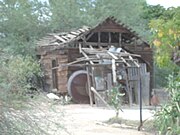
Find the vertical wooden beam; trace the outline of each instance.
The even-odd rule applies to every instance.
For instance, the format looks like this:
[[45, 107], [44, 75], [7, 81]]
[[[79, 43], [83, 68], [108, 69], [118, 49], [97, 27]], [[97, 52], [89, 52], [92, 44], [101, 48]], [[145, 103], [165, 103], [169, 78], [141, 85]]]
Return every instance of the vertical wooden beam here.
[[109, 46], [111, 43], [111, 32], [108, 32], [109, 42]]
[[131, 80], [130, 74], [130, 70], [131, 69], [127, 68], [127, 72], [125, 69], [126, 76], [125, 81], [126, 79], [126, 85], [129, 96], [129, 104], [131, 108], [133, 100], [132, 95], [132, 89], [131, 85], [132, 85], [130, 81], [128, 80]]
[[140, 86], [139, 89], [139, 100], [140, 114], [140, 124], [138, 128], [138, 131], [140, 131], [143, 123], [142, 122], [142, 91], [141, 80], [140, 67], [138, 67], [138, 76], [139, 80], [138, 78]]
[[119, 33], [119, 46], [122, 47], [122, 33]]
[[87, 74], [87, 82], [89, 95], [90, 103], [91, 106], [93, 106], [93, 102], [92, 98], [91, 87], [90, 75], [88, 74], [90, 74], [89, 67], [90, 66], [86, 66]]
[[116, 86], [117, 82], [117, 80], [116, 77], [117, 79], [116, 74], [116, 70], [115, 59], [112, 59], [112, 68], [113, 82], [114, 86]]
[[101, 32], [98, 32], [98, 45], [100, 49], [101, 36]]
[[111, 73], [108, 73], [107, 76], [107, 89], [110, 90], [112, 89], [112, 77]]
[[86, 47], [86, 36], [84, 36], [82, 37], [83, 43], [83, 47]]
[[57, 67], [57, 61], [58, 60], [54, 59], [52, 60], [52, 88], [54, 89], [58, 89], [58, 82], [57, 69], [53, 69], [55, 67]]
[[138, 97], [137, 95], [138, 101], [138, 105], [142, 104], [139, 102], [141, 102], [141, 98], [143, 98], [139, 95], [141, 95], [141, 79], [140, 81], [141, 76], [140, 71], [140, 67], [138, 67], [137, 70], [137, 84], [138, 88], [137, 86], [138, 93]]
[[137, 49], [137, 38], [135, 38], [135, 52]]

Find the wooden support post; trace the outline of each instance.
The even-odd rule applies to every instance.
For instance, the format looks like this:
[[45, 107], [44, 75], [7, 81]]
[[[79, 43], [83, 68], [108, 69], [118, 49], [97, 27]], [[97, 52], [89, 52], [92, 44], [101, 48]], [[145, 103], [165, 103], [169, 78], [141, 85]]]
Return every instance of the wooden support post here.
[[112, 68], [113, 82], [114, 86], [116, 86], [117, 82], [117, 80], [116, 77], [117, 79], [116, 74], [116, 70], [115, 59], [112, 59]]
[[122, 47], [122, 33], [119, 33], [119, 46]]
[[112, 75], [113, 74], [109, 73], [107, 75], [107, 89], [110, 90], [112, 89]]
[[129, 101], [129, 105], [131, 108], [132, 104], [132, 91], [131, 82], [129, 82], [130, 78], [129, 76], [130, 76], [127, 70], [126, 72], [125, 70], [126, 74], [126, 84], [128, 93]]
[[138, 131], [140, 131], [143, 123], [142, 122], [142, 92], [141, 79], [140, 70], [140, 66], [138, 69], [139, 83], [140, 83], [139, 96], [139, 100], [140, 104], [139, 102], [140, 112], [140, 124], [138, 128]]
[[82, 51], [82, 48], [80, 42], [79, 44], [79, 53], [83, 52]]
[[89, 73], [90, 75], [89, 66], [86, 67], [87, 73], [87, 79], [88, 91], [89, 93], [90, 105], [93, 106], [93, 99], [92, 101], [93, 97], [92, 99], [91, 86], [90, 76]]
[[135, 52], [137, 49], [137, 38], [135, 38]]
[[86, 37], [84, 36], [82, 37], [83, 43], [83, 47], [87, 46], [86, 45]]
[[98, 34], [98, 45], [100, 49], [101, 36], [101, 33], [99, 31]]
[[137, 89], [138, 93], [137, 91], [138, 95], [137, 97], [138, 99], [138, 103], [140, 106], [141, 98], [143, 97], [140, 96], [141, 92], [141, 85], [140, 87], [141, 83], [140, 76], [141, 76], [140, 71], [140, 67], [138, 67], [137, 72], [137, 87], [138, 85]]
[[111, 32], [108, 32], [109, 42], [109, 46], [111, 43]]

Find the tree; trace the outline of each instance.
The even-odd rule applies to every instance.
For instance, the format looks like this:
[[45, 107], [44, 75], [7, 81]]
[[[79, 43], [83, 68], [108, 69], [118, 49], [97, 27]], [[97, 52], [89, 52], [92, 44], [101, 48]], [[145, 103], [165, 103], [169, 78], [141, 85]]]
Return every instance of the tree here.
[[148, 21], [152, 20], [153, 19], [157, 19], [163, 16], [165, 11], [165, 8], [163, 6], [159, 5], [150, 5], [144, 4], [143, 9], [143, 13], [142, 11], [141, 17], [147, 20]]
[[94, 7], [93, 14], [97, 20], [101, 20], [109, 16], [113, 16], [116, 18], [129, 26], [142, 36], [145, 37], [146, 31], [145, 29], [146, 21], [140, 16], [143, 11], [143, 5], [145, 2], [145, 0], [138, 0], [134, 1], [130, 0], [123, 1], [125, 0], [115, 0], [111, 1], [107, 0], [96, 0], [94, 4], [95, 5]]
[[155, 119], [155, 123], [161, 135], [162, 134], [168, 134], [170, 135], [179, 134], [180, 130], [179, 125], [180, 103], [179, 105], [180, 99], [180, 94], [179, 90], [180, 86], [179, 79], [180, 77], [179, 66], [177, 66], [180, 62], [180, 37], [179, 33], [180, 25], [180, 7], [176, 8], [170, 8], [164, 11], [158, 18], [154, 18], [150, 23], [150, 27], [153, 35], [153, 44], [155, 51], [155, 60], [157, 65], [161, 68], [168, 68], [174, 74], [169, 74], [168, 81], [168, 85], [166, 86], [169, 93], [170, 98], [167, 104], [163, 105], [161, 109], [157, 112]]
[[65, 0], [67, 1], [61, 0], [49, 0], [50, 5], [49, 6], [51, 13], [52, 13], [51, 18], [51, 25], [52, 31], [57, 31], [55, 30], [64, 31], [62, 32], [77, 28], [81, 27], [84, 25], [92, 26], [91, 25], [92, 20], [94, 20], [93, 15], [92, 17], [90, 13], [93, 8], [93, 4], [94, 2], [90, 0]]
[[123, 1], [125, 0], [115, 0], [111, 1], [107, 0], [65, 0], [67, 1], [61, 0], [51, 0], [49, 1], [50, 5], [50, 9], [52, 14], [51, 17], [51, 27], [55, 30], [66, 31], [70, 29], [80, 27], [84, 25], [90, 26], [94, 26], [95, 25], [106, 18], [110, 16], [113, 16], [119, 20], [120, 20], [131, 27], [139, 33], [144, 36], [146, 32], [145, 25], [147, 24], [145, 20], [142, 18], [140, 16], [143, 11], [143, 5], [145, 2], [145, 0], [138, 0], [134, 1], [130, 0]]
[[155, 59], [158, 65], [162, 67], [166, 67], [171, 66], [172, 68], [172, 64], [169, 63], [179, 63], [180, 61], [179, 59], [180, 55], [180, 37], [179, 33], [180, 25], [180, 7], [176, 8], [171, 8], [167, 10], [163, 16], [158, 19], [150, 21], [150, 27], [153, 34], [153, 43], [155, 47], [156, 52], [155, 55]]
[[34, 41], [39, 37], [45, 33], [46, 33], [46, 29], [45, 25], [47, 20], [43, 17], [45, 14], [45, 9], [46, 5], [39, 2], [35, 0], [34, 1], [14, 0], [11, 1], [7, 0], [2, 0], [4, 1], [0, 1], [0, 13], [1, 17], [0, 26], [0, 48], [3, 48], [3, 50], [8, 52], [9, 53], [18, 54], [20, 53], [24, 55], [26, 54], [30, 54], [31, 55], [34, 48]]

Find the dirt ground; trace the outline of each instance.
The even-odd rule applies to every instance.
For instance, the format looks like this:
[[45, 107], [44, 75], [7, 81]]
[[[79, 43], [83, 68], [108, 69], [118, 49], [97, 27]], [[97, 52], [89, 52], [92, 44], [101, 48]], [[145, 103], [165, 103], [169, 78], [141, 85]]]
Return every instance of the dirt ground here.
[[[137, 131], [137, 129], [138, 125], [134, 126], [134, 127], [123, 124], [123, 121], [121, 124], [115, 123], [110, 125], [105, 123], [107, 120], [115, 116], [115, 114], [114, 110], [103, 109], [103, 108], [92, 107], [88, 105], [66, 105], [68, 106], [63, 106], [63, 110], [65, 110], [65, 118], [64, 116], [65, 123], [64, 123], [66, 128], [74, 135], [152, 135], [152, 133], [148, 133], [144, 131]], [[123, 109], [124, 112], [120, 113], [120, 115], [123, 119], [130, 120], [138, 120], [139, 116], [139, 110], [135, 109]], [[151, 113], [147, 110], [143, 110], [144, 115], [144, 119], [145, 119], [151, 116]]]
[[[46, 99], [46, 102], [39, 102], [37, 107], [33, 111], [32, 109], [32, 113], [40, 118], [41, 124], [47, 125], [45, 126], [47, 127], [44, 126], [50, 134], [55, 135], [156, 135], [152, 131], [150, 132], [144, 128], [143, 127], [141, 131], [137, 131], [137, 127], [139, 126], [138, 120], [139, 122], [139, 111], [137, 108], [131, 109], [127, 107], [121, 112], [119, 116], [123, 119], [127, 120], [126, 124], [122, 121], [121, 125], [117, 123], [111, 124], [107, 124], [106, 121], [115, 116], [115, 111], [112, 109], [107, 109], [88, 105], [86, 104], [74, 104], [62, 105], [57, 102], [52, 102], [48, 100], [48, 102]], [[143, 109], [143, 120], [149, 118], [153, 115], [150, 110], [146, 109]], [[131, 121], [136, 121], [136, 124], [132, 124]], [[48, 122], [44, 120], [48, 118]], [[37, 111], [37, 109], [39, 110], [40, 109], [42, 111]], [[46, 126], [49, 125], [48, 127]]]

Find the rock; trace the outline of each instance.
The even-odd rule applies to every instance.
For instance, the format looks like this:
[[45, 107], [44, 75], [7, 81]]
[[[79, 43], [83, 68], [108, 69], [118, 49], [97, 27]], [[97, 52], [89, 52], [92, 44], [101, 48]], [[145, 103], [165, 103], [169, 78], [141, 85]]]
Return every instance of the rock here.
[[47, 96], [49, 99], [59, 100], [61, 98], [59, 97], [53, 93], [48, 93]]

